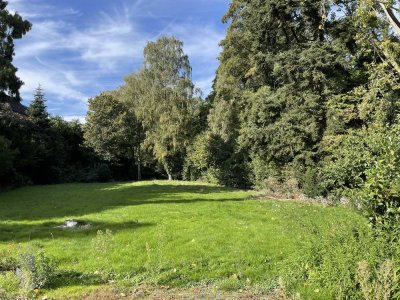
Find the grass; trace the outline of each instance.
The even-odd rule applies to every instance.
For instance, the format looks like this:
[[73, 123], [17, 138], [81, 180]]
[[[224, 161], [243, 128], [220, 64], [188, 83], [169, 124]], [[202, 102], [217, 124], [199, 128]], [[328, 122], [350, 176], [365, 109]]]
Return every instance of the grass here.
[[[297, 263], [316, 237], [325, 235], [338, 230], [347, 230], [356, 224], [364, 224], [364, 220], [356, 213], [344, 208], [330, 208], [298, 202], [261, 201], [251, 198], [253, 192], [236, 190], [200, 183], [150, 181], [138, 183], [72, 184], [27, 187], [0, 194], [0, 250], [11, 255], [24, 245], [37, 244], [45, 250], [46, 254], [55, 258], [58, 264], [58, 277], [48, 295], [55, 296], [86, 292], [97, 286], [112, 283], [121, 285], [132, 286], [143, 283], [182, 288], [203, 284], [215, 286], [225, 290], [236, 290], [246, 287], [267, 290], [279, 287], [279, 278], [286, 274]], [[56, 227], [68, 219], [83, 220], [93, 225], [89, 228], [78, 230], [67, 230]]]

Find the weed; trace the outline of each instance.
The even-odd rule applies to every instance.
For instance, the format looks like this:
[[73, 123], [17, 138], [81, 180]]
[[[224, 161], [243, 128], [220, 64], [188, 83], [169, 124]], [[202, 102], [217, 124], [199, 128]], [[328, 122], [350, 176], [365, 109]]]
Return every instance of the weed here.
[[46, 253], [42, 249], [30, 246], [25, 249], [21, 251], [18, 257], [18, 265], [16, 273], [20, 280], [20, 286], [23, 290], [27, 291], [31, 291], [35, 289], [39, 289], [50, 286], [54, 278], [56, 267], [55, 261], [44, 254]]

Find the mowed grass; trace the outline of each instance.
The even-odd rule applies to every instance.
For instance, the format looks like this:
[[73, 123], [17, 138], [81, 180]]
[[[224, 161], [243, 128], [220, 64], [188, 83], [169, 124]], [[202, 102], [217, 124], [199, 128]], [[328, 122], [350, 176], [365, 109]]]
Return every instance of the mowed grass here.
[[[130, 285], [144, 283], [182, 287], [205, 284], [234, 289], [244, 285], [272, 289], [277, 285], [283, 272], [290, 272], [290, 266], [299, 260], [316, 237], [321, 238], [333, 231], [350, 229], [355, 223], [361, 224], [365, 221], [353, 211], [343, 208], [331, 208], [299, 202], [262, 200], [251, 197], [254, 193], [200, 183], [149, 181], [137, 183], [71, 184], [27, 187], [0, 194], [0, 250], [17, 249], [27, 244], [39, 245], [58, 262], [59, 279], [53, 287], [55, 292], [76, 289], [103, 284], [110, 280]], [[77, 230], [56, 228], [68, 219], [84, 220], [92, 225], [88, 228]]]

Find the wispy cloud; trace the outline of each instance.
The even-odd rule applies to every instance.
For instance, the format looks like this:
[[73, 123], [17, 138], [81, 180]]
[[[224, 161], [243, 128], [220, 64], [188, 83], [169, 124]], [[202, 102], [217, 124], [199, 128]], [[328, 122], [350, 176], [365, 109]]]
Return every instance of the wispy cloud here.
[[[16, 11], [33, 22], [33, 30], [21, 40], [17, 42], [15, 63], [19, 69], [18, 74], [25, 83], [22, 89], [22, 97], [27, 100], [31, 99], [35, 88], [40, 83], [46, 91], [49, 108], [55, 113], [66, 116], [85, 116], [87, 99], [102, 91], [114, 88], [121, 84], [124, 76], [138, 68], [142, 62], [142, 52], [146, 42], [164, 34], [175, 35], [184, 42], [184, 49], [191, 59], [193, 70], [193, 79], [206, 95], [210, 90], [211, 85], [218, 62], [217, 57], [220, 50], [218, 45], [224, 34], [224, 28], [212, 23], [202, 22], [200, 18], [194, 20], [192, 16], [174, 15], [172, 10], [168, 10], [171, 6], [171, 1], [164, 0], [144, 1], [140, 0], [134, 1], [105, 2], [96, 14], [85, 12], [83, 7], [69, 7], [64, 3], [63, 7], [41, 0], [34, 1], [24, 0], [9, 0], [11, 10]], [[215, 0], [198, 0], [211, 7]], [[177, 0], [174, 5], [189, 5], [184, 0]]]
[[63, 118], [64, 120], [69, 122], [70, 121], [76, 121], [76, 120], [80, 122], [81, 124], [85, 124], [86, 123], [86, 119], [85, 116], [63, 116]]
[[17, 12], [27, 18], [31, 20], [39, 18], [49, 18], [71, 16], [78, 16], [82, 14], [79, 10], [72, 8], [57, 9], [55, 10], [53, 5], [50, 5], [44, 2], [39, 0], [34, 1], [20, 0], [8, 0], [9, 5], [8, 10], [13, 13]]

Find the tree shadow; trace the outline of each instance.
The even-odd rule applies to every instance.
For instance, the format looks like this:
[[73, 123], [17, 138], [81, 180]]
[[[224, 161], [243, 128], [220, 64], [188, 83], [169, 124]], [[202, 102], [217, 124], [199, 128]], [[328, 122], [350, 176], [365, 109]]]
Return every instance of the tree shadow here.
[[88, 274], [80, 272], [74, 271], [63, 271], [65, 272], [60, 272], [56, 274], [56, 275], [53, 279], [50, 288], [54, 289], [73, 286], [92, 286], [99, 285], [107, 283], [107, 279], [102, 277], [100, 274]]
[[0, 194], [0, 220], [7, 221], [32, 221], [45, 220], [57, 218], [66, 218], [83, 216], [89, 214], [96, 213], [116, 207], [156, 204], [162, 205], [171, 204], [189, 204], [199, 202], [215, 202], [240, 201], [245, 199], [233, 195], [238, 190], [216, 186], [200, 185], [182, 185], [178, 183], [164, 184], [153, 183], [144, 185], [138, 184], [133, 184], [110, 183], [106, 184], [74, 184], [47, 186], [37, 186], [20, 189], [6, 193]]
[[116, 232], [123, 230], [136, 230], [139, 228], [153, 226], [156, 224], [148, 223], [141, 223], [133, 221], [131, 222], [118, 223], [94, 222], [89, 221], [87, 226], [80, 228], [60, 228], [61, 224], [53, 222], [48, 222], [40, 224], [0, 224], [0, 242], [15, 242], [17, 243], [37, 240], [41, 240], [72, 239], [70, 238], [77, 239], [90, 236], [94, 237], [99, 230], [105, 231], [106, 229]]

